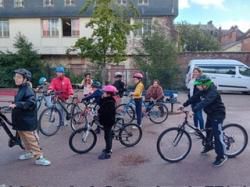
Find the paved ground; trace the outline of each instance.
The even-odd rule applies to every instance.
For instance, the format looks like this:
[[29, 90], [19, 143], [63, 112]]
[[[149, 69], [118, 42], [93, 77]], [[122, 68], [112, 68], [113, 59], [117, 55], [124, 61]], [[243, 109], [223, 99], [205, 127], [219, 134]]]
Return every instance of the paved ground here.
[[[143, 137], [141, 141], [137, 146], [130, 148], [126, 148], [116, 141], [114, 143], [112, 159], [103, 161], [98, 160], [97, 157], [104, 145], [102, 134], [98, 137], [98, 144], [89, 154], [79, 155], [72, 152], [68, 145], [68, 138], [71, 133], [70, 127], [66, 127], [62, 129], [54, 136], [49, 138], [42, 136], [40, 137], [45, 155], [52, 161], [51, 167], [36, 167], [32, 161], [18, 161], [17, 158], [21, 151], [18, 147], [11, 149], [7, 147], [7, 136], [0, 129], [0, 184], [17, 185], [36, 186], [104, 186], [108, 185], [113, 186], [209, 186], [226, 186], [224, 185], [237, 186], [250, 185], [249, 172], [250, 174], [250, 150], [248, 146], [244, 153], [238, 157], [227, 161], [223, 167], [219, 168], [212, 167], [211, 163], [216, 155], [212, 152], [206, 156], [200, 156], [201, 145], [198, 140], [193, 139], [193, 146], [191, 152], [187, 158], [181, 162], [176, 164], [171, 164], [167, 163], [160, 158], [156, 151], [156, 143], [158, 135], [165, 129], [169, 127], [178, 125], [183, 119], [183, 115], [170, 115], [167, 121], [161, 125], [155, 125], [144, 119], [143, 133]], [[236, 95], [224, 94], [223, 99], [227, 108], [227, 118], [225, 123], [233, 122], [242, 124], [250, 134], [250, 95]], [[182, 93], [179, 100], [184, 101], [186, 96]], [[0, 99], [10, 100], [12, 98], [0, 96]]]

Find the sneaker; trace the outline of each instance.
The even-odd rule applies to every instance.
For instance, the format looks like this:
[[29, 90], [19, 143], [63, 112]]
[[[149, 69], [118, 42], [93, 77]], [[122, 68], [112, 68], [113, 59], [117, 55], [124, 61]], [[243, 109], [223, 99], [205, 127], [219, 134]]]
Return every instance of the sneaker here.
[[36, 165], [47, 166], [51, 165], [51, 162], [42, 156], [39, 157], [39, 158], [35, 160], [35, 163]]
[[105, 151], [103, 151], [98, 157], [99, 161], [100, 160], [110, 159], [111, 157], [111, 153], [112, 152], [108, 153]]
[[26, 160], [31, 159], [35, 156], [30, 152], [27, 152], [19, 156], [19, 160]]
[[205, 154], [214, 149], [212, 148], [214, 147], [209, 146], [205, 146], [201, 153], [201, 154]]
[[229, 157], [225, 156], [221, 158], [219, 158], [217, 157], [215, 161], [213, 163], [214, 167], [219, 167], [223, 165], [228, 158]]

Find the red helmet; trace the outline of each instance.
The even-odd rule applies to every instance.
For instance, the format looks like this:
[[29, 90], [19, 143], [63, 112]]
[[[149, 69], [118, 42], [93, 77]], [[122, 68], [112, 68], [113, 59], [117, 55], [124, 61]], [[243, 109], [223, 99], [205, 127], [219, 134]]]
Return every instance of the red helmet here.
[[133, 75], [133, 79], [134, 78], [142, 79], [143, 77], [144, 76], [140, 73], [136, 73]]
[[103, 91], [106, 92], [113, 93], [114, 94], [118, 92], [117, 88], [112, 85], [107, 85], [103, 87]]

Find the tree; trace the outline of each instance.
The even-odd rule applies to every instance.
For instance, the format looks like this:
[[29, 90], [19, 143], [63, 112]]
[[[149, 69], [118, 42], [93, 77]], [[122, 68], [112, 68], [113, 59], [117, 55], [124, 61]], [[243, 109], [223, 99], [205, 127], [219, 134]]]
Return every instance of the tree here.
[[19, 33], [16, 37], [15, 40], [14, 46], [17, 50], [16, 53], [11, 53], [13, 52], [8, 51], [5, 53], [0, 51], [0, 77], [1, 75], [0, 83], [0, 87], [7, 87], [14, 86], [13, 77], [13, 71], [18, 68], [26, 68], [32, 72], [33, 76], [33, 77], [32, 81], [36, 84], [39, 77], [43, 74], [45, 67], [43, 62], [42, 62], [40, 57], [34, 49], [33, 51], [33, 45], [27, 40], [25, 36]]
[[215, 51], [219, 50], [219, 42], [215, 37], [210, 34], [206, 32], [201, 30], [198, 26], [188, 24], [184, 22], [180, 24], [177, 24], [177, 30], [179, 33], [179, 42], [178, 40], [179, 50], [182, 51]]
[[90, 27], [93, 31], [91, 38], [83, 37], [78, 40], [75, 44], [73, 48], [69, 49], [68, 52], [76, 50], [80, 50], [80, 56], [83, 58], [87, 58], [97, 65], [102, 72], [103, 82], [105, 79], [106, 74], [105, 69], [107, 63], [118, 63], [125, 60], [126, 56], [127, 36], [129, 32], [139, 27], [134, 24], [130, 24], [129, 18], [132, 16], [137, 16], [137, 12], [134, 8], [132, 3], [128, 1], [128, 6], [123, 6], [118, 4], [116, 0], [87, 0], [81, 10], [82, 13], [86, 11], [91, 8], [93, 9], [92, 17], [86, 27]]
[[148, 82], [145, 84], [149, 85], [154, 79], [158, 79], [163, 87], [170, 89], [177, 88], [178, 86], [177, 81], [178, 83], [178, 76], [180, 72], [179, 67], [176, 62], [177, 60], [177, 50], [175, 46], [174, 42], [168, 39], [161, 28], [155, 28], [153, 33], [150, 35], [145, 35], [142, 40], [141, 47], [136, 49], [138, 55], [134, 57], [137, 65], [140, 70], [146, 73], [146, 75]]

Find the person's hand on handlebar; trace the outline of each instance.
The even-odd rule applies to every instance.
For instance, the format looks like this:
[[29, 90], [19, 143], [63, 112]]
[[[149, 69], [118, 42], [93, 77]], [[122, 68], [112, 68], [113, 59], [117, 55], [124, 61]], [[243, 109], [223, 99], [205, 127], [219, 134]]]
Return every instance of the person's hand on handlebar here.
[[11, 104], [10, 103], [9, 108], [14, 109], [16, 106], [16, 104]]

